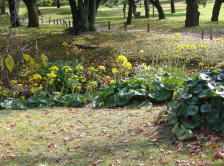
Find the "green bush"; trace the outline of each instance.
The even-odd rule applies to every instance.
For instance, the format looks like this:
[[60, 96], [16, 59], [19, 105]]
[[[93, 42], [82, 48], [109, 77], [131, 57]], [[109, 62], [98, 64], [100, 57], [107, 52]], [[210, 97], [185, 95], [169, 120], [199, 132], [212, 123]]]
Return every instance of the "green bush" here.
[[218, 69], [214, 69], [212, 70], [208, 70], [200, 72], [196, 77], [190, 80], [186, 81], [185, 85], [185, 89], [176, 94], [173, 101], [168, 105], [172, 112], [168, 117], [168, 121], [170, 125], [174, 126], [172, 131], [180, 140], [184, 140], [193, 137], [192, 130], [198, 128], [202, 126], [210, 127], [216, 131], [224, 131], [224, 70]]

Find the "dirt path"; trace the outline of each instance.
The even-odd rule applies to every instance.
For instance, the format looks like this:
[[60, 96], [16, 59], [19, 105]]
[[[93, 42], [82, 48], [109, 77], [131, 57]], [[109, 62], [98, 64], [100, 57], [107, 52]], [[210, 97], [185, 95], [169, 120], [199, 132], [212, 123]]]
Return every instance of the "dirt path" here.
[[[202, 34], [193, 32], [169, 32], [153, 30], [150, 30], [150, 33], [161, 34], [171, 34], [179, 33], [183, 36], [188, 38], [197, 39], [201, 39], [202, 41]], [[57, 25], [65, 27], [68, 27], [69, 25], [69, 20], [65, 20], [66, 22], [67, 23], [63, 23], [63, 20], [65, 19], [57, 19], [59, 20], [54, 19], [48, 20], [44, 20], [40, 19], [40, 24], [46, 24]], [[139, 29], [127, 29], [127, 32], [143, 32], [147, 33], [147, 30]], [[108, 31], [108, 28], [106, 27], [97, 27], [97, 31]], [[211, 38], [210, 34], [204, 34], [204, 36], [203, 40], [211, 40]], [[124, 31], [124, 29], [122, 28], [114, 28], [109, 31]], [[222, 35], [217, 36], [213, 35], [212, 38], [212, 40], [219, 39], [217, 38], [224, 37], [223, 35], [221, 36]], [[21, 19], [21, 22], [28, 22], [28, 19]], [[72, 22], [70, 22], [70, 26], [72, 26]], [[66, 19], [68, 19], [67, 17]]]

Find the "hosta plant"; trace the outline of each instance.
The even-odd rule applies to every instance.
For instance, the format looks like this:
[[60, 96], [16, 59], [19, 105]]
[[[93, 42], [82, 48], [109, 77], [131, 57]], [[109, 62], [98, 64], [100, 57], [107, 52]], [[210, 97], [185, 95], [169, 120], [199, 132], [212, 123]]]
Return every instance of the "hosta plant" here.
[[168, 105], [171, 112], [168, 118], [169, 124], [173, 126], [172, 134], [174, 134], [181, 140], [190, 139], [193, 135], [192, 130], [204, 126], [214, 129], [216, 131], [224, 131], [224, 70], [220, 69], [214, 69], [212, 70], [208, 70], [200, 72], [196, 77], [190, 80], [186, 81], [185, 86], [186, 88], [175, 95], [174, 100]]

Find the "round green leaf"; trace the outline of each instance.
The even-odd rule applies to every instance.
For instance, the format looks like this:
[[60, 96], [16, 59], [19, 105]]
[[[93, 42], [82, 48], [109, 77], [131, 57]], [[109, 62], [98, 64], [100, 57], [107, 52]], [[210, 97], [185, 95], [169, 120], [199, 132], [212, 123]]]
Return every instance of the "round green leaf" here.
[[212, 105], [210, 104], [203, 104], [202, 106], [201, 104], [200, 111], [204, 113], [206, 112], [210, 112], [212, 108]]
[[194, 105], [189, 105], [187, 108], [186, 113], [187, 111], [187, 115], [192, 116], [196, 115], [198, 112], [198, 107]]

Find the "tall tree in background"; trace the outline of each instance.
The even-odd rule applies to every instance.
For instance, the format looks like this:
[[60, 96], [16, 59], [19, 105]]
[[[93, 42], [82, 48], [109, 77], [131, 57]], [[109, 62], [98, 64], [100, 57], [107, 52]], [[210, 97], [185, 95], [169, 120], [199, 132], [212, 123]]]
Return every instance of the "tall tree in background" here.
[[175, 5], [174, 0], [170, 0], [171, 9], [171, 13], [175, 13]]
[[218, 21], [218, 19], [220, 11], [223, 1], [224, 0], [215, 0], [215, 5], [214, 3], [213, 9], [211, 21]]
[[95, 19], [98, 7], [99, 7], [101, 0], [69, 0], [71, 10], [72, 14], [73, 22], [73, 32], [76, 32], [74, 33], [79, 34], [83, 32], [94, 31], [96, 30], [95, 25]]
[[2, 15], [6, 13], [5, 8], [5, 4], [6, 6], [5, 1], [6, 0], [0, 0], [0, 15]]
[[126, 17], [126, 10], [127, 4], [127, 0], [123, 0], [123, 13], [125, 19]]
[[159, 0], [148, 0], [156, 7], [159, 14], [159, 19], [164, 19], [165, 17], [165, 15], [162, 7]]
[[186, 11], [186, 15], [185, 26], [188, 27], [198, 26], [199, 24], [199, 20], [200, 14], [198, 8], [198, 0], [186, 0], [187, 6]]
[[28, 27], [39, 27], [39, 20], [38, 15], [37, 4], [36, 0], [23, 0], [27, 8], [28, 14]]
[[10, 17], [11, 27], [19, 27], [20, 25], [19, 17], [17, 9], [18, 3], [18, 1], [16, 0], [7, 0], [8, 2], [9, 9], [10, 13]]
[[127, 23], [126, 21], [127, 25], [130, 25], [132, 22], [132, 16], [134, 5], [134, 0], [128, 0], [128, 4], [129, 8], [128, 7], [128, 12]]
[[56, 4], [57, 8], [60, 8], [61, 6], [60, 0], [56, 0]]
[[148, 18], [149, 18], [149, 0], [144, 0], [145, 12], [145, 17]]

